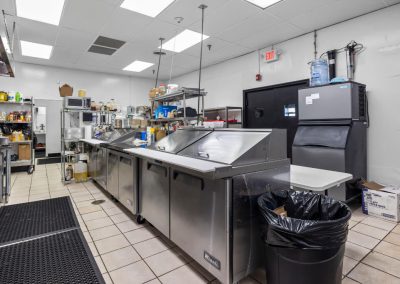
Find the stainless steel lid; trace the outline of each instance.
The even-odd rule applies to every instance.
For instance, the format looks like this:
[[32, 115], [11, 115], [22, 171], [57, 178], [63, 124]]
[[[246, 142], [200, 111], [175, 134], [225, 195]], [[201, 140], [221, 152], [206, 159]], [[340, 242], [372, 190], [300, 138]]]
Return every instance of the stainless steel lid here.
[[213, 131], [202, 129], [180, 129], [169, 135], [147, 148], [154, 150], [175, 154], [204, 137], [211, 133]]

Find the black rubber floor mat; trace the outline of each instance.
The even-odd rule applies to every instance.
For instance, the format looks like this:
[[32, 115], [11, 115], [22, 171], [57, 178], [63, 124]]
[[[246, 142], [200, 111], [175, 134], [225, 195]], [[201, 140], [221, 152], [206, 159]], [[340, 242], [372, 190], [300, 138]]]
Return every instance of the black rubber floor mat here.
[[94, 259], [80, 229], [76, 229], [69, 231], [27, 241], [7, 246], [0, 248], [0, 283], [20, 284], [56, 283], [61, 284], [65, 283], [94, 284], [101, 284], [105, 283]]
[[49, 157], [45, 158], [41, 158], [37, 159], [37, 164], [39, 165], [50, 164], [59, 163], [61, 162], [61, 158], [59, 157]]
[[69, 197], [61, 197], [59, 198], [51, 199], [33, 202], [6, 206], [0, 208], [0, 246], [12, 242], [68, 229], [80, 227], [79, 225]]

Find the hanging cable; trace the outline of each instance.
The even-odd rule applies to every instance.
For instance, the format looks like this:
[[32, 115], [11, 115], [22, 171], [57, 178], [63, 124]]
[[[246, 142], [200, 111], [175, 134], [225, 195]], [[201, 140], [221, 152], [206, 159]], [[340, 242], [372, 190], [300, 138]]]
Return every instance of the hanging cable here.
[[[171, 84], [172, 74], [174, 61], [175, 53], [172, 54], [171, 63], [170, 70], [169, 79], [169, 83], [167, 84]], [[173, 49], [175, 52], [176, 44], [176, 37], [178, 34], [178, 30], [176, 30], [174, 43], [173, 45]], [[180, 23], [179, 21], [178, 23]]]
[[317, 30], [314, 30], [314, 59], [317, 59]]
[[161, 45], [160, 43], [160, 48], [158, 52], [155, 52], [153, 53], [159, 55], [159, 59], [158, 63], [156, 79], [155, 86], [156, 89], [158, 85], [159, 73], [161, 63], [161, 59], [162, 55], [166, 54], [163, 52], [162, 51], [163, 44], [164, 38], [159, 38]]
[[[207, 7], [207, 6], [203, 4], [198, 7], [202, 10], [202, 15], [201, 34], [201, 38], [200, 57], [199, 72], [198, 91], [200, 95], [201, 89], [201, 85], [202, 67], [203, 47], [204, 31], [204, 11]], [[199, 124], [200, 114], [200, 96], [198, 97], [197, 116], [197, 124]], [[204, 113], [204, 104], [202, 107]]]

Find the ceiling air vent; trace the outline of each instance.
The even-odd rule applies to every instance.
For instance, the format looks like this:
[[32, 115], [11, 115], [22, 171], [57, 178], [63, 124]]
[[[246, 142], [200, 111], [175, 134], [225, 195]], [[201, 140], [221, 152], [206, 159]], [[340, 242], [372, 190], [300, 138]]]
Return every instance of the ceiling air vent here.
[[120, 40], [110, 38], [102, 36], [99, 36], [95, 41], [91, 47], [89, 48], [88, 52], [96, 53], [106, 55], [111, 55], [113, 54], [120, 48], [125, 44], [125, 42]]

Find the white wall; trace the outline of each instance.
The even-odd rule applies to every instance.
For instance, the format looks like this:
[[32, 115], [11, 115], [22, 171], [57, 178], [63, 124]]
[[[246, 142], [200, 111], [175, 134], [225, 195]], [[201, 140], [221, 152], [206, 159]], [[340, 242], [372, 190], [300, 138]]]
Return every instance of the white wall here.
[[[367, 84], [370, 109], [371, 125], [368, 132], [368, 166], [369, 178], [373, 180], [400, 185], [400, 41], [400, 4], [318, 31], [318, 49], [320, 53], [330, 49], [343, 47], [352, 40], [362, 43], [367, 49], [357, 57], [357, 67], [355, 81]], [[313, 35], [309, 34], [275, 46], [283, 51], [280, 61], [269, 64], [262, 64], [261, 72], [263, 76], [263, 82], [255, 82], [255, 76], [258, 71], [258, 56], [256, 52], [206, 68], [203, 73], [202, 85], [208, 92], [205, 102], [206, 107], [215, 107], [229, 105], [242, 106], [242, 91], [246, 89], [309, 78], [308, 62], [313, 59]], [[197, 86], [197, 71], [174, 79], [174, 83], [190, 87]], [[346, 76], [345, 55], [341, 54], [338, 58], [338, 64], [337, 75]]]
[[92, 98], [97, 102], [101, 101], [106, 102], [113, 98], [122, 106], [135, 105], [148, 105], [148, 92], [153, 86], [153, 80], [124, 76], [60, 68], [31, 64], [19, 63], [17, 62], [15, 68], [16, 78], [10, 78], [0, 77], [0, 89], [7, 91], [18, 91], [22, 92], [24, 96], [32, 96], [36, 99], [60, 99], [58, 89], [59, 83], [63, 84], [66, 83], [70, 85], [74, 88], [74, 95], [77, 95], [78, 89], [85, 89], [87, 92], [87, 96]]
[[79, 89], [86, 89], [87, 95], [97, 102], [101, 101], [106, 102], [113, 98], [122, 107], [130, 105], [138, 106], [141, 105], [148, 105], [148, 93], [154, 84], [153, 80], [101, 73], [91, 72], [38, 65], [21, 63], [17, 62], [15, 68], [16, 77], [12, 78], [0, 77], [0, 90], [9, 91], [19, 91], [25, 96], [32, 97], [37, 101], [37, 105], [47, 107], [47, 115], [46, 154], [60, 153], [60, 109], [62, 106], [58, 90], [59, 84], [67, 83], [74, 88], [74, 96], [76, 96]]

